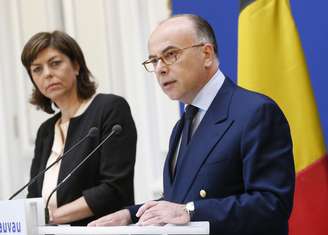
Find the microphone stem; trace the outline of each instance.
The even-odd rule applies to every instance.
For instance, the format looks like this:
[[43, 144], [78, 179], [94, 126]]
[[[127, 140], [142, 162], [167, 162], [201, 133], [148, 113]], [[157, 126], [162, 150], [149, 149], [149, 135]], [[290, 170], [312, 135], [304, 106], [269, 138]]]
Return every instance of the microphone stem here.
[[[117, 132], [114, 130], [112, 130], [108, 136], [99, 144], [98, 144], [96, 148], [87, 155], [72, 171], [56, 186], [51, 192], [48, 198], [46, 204], [45, 209], [47, 211], [51, 196], [68, 180], [71, 176], [73, 174], [86, 162], [107, 140], [109, 138]], [[46, 221], [47, 224], [50, 221]]]
[[40, 172], [35, 176], [26, 184], [10, 197], [8, 200], [11, 200], [21, 192], [27, 187], [33, 183], [42, 175], [50, 168], [58, 162], [66, 155], [87, 138], [89, 137], [89, 134], [88, 134], [76, 143], [68, 150], [64, 153], [61, 154], [60, 157], [57, 158], [56, 161], [55, 161], [46, 168]]

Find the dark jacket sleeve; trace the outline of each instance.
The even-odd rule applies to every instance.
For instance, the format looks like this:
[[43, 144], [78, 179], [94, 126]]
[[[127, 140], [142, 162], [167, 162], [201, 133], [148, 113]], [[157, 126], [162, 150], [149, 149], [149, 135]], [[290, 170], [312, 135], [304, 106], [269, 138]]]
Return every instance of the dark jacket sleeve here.
[[143, 204], [138, 204], [140, 205], [135, 205], [127, 207], [128, 211], [129, 210], [132, 222], [133, 223], [137, 223], [139, 219], [140, 218], [136, 217], [136, 214], [138, 210]]
[[101, 140], [108, 136], [115, 124], [118, 124], [122, 126], [122, 132], [110, 139], [102, 146], [100, 151], [99, 176], [99, 184], [83, 191], [83, 195], [87, 203], [96, 216], [102, 215], [116, 211], [128, 205], [132, 205], [134, 202], [133, 182], [137, 135], [135, 126], [128, 103], [123, 98], [115, 96], [116, 98], [107, 105], [105, 105], [102, 111], [96, 115], [101, 115]]

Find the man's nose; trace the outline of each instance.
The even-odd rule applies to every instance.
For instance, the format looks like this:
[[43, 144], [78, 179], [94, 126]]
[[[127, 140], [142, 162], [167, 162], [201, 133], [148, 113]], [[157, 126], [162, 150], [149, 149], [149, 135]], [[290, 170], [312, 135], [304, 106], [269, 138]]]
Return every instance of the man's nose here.
[[168, 71], [168, 65], [166, 64], [160, 59], [157, 64], [155, 70], [156, 74], [163, 75], [165, 75]]

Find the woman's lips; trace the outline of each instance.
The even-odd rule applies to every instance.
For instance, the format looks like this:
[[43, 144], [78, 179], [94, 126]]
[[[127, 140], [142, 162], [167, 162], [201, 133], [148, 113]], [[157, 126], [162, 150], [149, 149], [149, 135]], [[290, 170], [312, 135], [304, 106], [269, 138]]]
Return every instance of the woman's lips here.
[[46, 89], [46, 90], [50, 90], [54, 89], [60, 85], [59, 83], [55, 83], [48, 85]]

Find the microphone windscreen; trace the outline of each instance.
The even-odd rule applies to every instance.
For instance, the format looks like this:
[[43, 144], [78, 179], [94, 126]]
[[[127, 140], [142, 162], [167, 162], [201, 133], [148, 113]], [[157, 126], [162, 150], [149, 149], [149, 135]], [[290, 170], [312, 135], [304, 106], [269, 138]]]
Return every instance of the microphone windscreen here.
[[91, 137], [96, 137], [98, 133], [98, 128], [97, 127], [94, 127], [90, 128], [88, 135]]
[[115, 124], [112, 128], [112, 132], [116, 133], [114, 134], [119, 134], [122, 130], [122, 126], [118, 124]]

